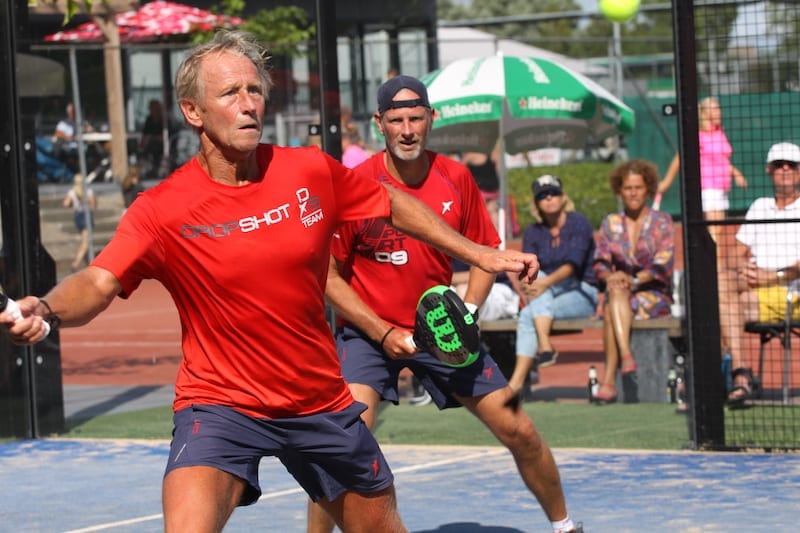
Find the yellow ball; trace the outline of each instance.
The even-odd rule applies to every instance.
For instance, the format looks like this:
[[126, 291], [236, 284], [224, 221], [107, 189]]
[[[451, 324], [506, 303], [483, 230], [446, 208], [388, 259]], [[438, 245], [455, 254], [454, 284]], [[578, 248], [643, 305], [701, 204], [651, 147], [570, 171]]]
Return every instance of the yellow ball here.
[[628, 21], [638, 12], [640, 5], [640, 0], [599, 0], [599, 10], [606, 18], [613, 22], [623, 23]]

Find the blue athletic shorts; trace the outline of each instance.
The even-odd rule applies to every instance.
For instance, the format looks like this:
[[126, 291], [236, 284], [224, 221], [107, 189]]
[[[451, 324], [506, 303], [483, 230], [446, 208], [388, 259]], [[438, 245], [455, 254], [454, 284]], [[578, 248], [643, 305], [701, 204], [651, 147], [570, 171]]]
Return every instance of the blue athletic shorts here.
[[177, 468], [202, 465], [216, 468], [246, 480], [248, 485], [238, 505], [251, 505], [262, 495], [258, 477], [258, 470], [261, 457], [276, 456], [313, 500], [317, 501], [323, 497], [333, 500], [346, 491], [374, 493], [391, 486], [395, 479], [376, 441], [359, 416], [367, 407], [357, 401], [350, 406], [339, 412], [273, 420], [253, 418], [226, 406], [198, 405], [183, 409], [174, 414], [174, 427], [169, 459], [165, 475]]
[[482, 348], [479, 358], [471, 365], [459, 368], [448, 366], [426, 352], [420, 352], [411, 358], [396, 360], [387, 357], [377, 343], [373, 342], [359, 330], [351, 327], [338, 328], [336, 337], [338, 354], [342, 365], [343, 376], [348, 383], [368, 385], [378, 392], [383, 399], [397, 404], [399, 399], [398, 390], [398, 377], [401, 370], [406, 366], [413, 372], [428, 391], [439, 409], [461, 406], [452, 394], [464, 397], [473, 397], [482, 396], [506, 386], [507, 381], [494, 360]]

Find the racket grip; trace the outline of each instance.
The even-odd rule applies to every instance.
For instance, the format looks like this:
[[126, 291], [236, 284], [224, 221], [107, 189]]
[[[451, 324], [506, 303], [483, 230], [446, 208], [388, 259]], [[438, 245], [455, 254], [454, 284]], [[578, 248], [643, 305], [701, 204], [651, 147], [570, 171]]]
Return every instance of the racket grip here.
[[411, 348], [416, 350], [417, 348], [416, 342], [414, 340], [413, 336], [409, 335], [406, 339], [406, 342]]
[[[23, 319], [23, 316], [20, 308], [16, 301], [8, 297], [5, 306], [5, 311], [9, 312], [16, 321]], [[49, 322], [43, 320], [42, 322], [45, 332], [44, 338], [48, 336], [51, 330], [51, 327]]]

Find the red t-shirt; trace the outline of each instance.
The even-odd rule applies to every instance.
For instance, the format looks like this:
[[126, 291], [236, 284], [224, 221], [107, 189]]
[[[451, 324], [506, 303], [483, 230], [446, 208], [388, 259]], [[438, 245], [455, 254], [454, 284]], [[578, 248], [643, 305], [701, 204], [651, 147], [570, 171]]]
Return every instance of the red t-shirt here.
[[[384, 320], [393, 325], [412, 330], [417, 303], [424, 291], [436, 285], [450, 285], [452, 276], [451, 258], [434, 248], [408, 236], [391, 226], [383, 219], [370, 218], [346, 224], [338, 231], [332, 245], [333, 255], [345, 264], [343, 276], [363, 301]], [[376, 154], [355, 169], [359, 174], [391, 185], [420, 199], [457, 231], [475, 242], [497, 248], [501, 241], [487, 211], [479, 189], [465, 165], [428, 150], [430, 168], [427, 176], [420, 184], [410, 187], [391, 177], [384, 163], [384, 151]]]
[[344, 409], [353, 401], [343, 378], [324, 310], [324, 294], [332, 233], [343, 221], [390, 215], [388, 192], [375, 181], [362, 178], [316, 148], [286, 148], [263, 145], [257, 149], [258, 168], [265, 169], [262, 180], [237, 188], [213, 182], [195, 158], [137, 199], [122, 218], [114, 237], [92, 264], [112, 272], [122, 284], [124, 298], [131, 294], [143, 279], [156, 278], [166, 287], [175, 302], [181, 320], [183, 360], [176, 381], [175, 411], [193, 404], [228, 405], [252, 416], [272, 418], [299, 416]]

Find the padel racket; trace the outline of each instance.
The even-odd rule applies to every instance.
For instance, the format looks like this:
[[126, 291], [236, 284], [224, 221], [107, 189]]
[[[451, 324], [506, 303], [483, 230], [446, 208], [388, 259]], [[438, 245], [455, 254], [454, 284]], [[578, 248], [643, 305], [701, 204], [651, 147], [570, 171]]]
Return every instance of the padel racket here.
[[[1, 286], [0, 289], [0, 311], [8, 311], [14, 317], [15, 321], [24, 319], [18, 304], [12, 299], [7, 296]], [[50, 334], [50, 325], [47, 321], [43, 321], [43, 326], [45, 330], [45, 338]]]
[[448, 365], [456, 367], [464, 367], [476, 362], [480, 349], [479, 329], [475, 318], [458, 295], [447, 286], [439, 285], [425, 291], [418, 302], [416, 313], [413, 343], [421, 350], [429, 353]]

